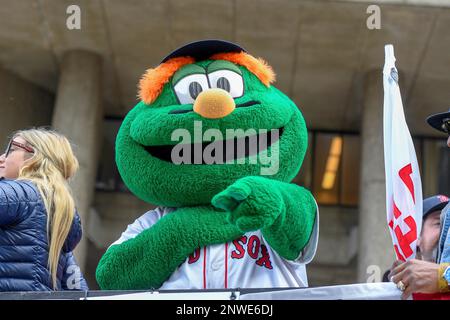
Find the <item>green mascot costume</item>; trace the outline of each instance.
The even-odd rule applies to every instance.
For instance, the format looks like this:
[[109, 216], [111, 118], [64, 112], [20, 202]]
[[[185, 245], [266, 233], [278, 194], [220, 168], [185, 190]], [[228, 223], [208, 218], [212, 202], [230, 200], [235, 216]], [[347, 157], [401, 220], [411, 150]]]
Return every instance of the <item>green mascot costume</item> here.
[[146, 213], [129, 226], [120, 239], [111, 245], [100, 261], [96, 271], [96, 277], [101, 289], [116, 290], [145, 289], [204, 289], [292, 287], [307, 286], [305, 264], [311, 260], [316, 250], [318, 234], [318, 211], [316, 202], [308, 190], [290, 182], [299, 172], [307, 147], [307, 129], [301, 112], [289, 98], [272, 85], [275, 77], [271, 67], [261, 59], [254, 58], [238, 45], [220, 40], [204, 40], [185, 45], [170, 54], [156, 68], [148, 70], [141, 79], [139, 89], [140, 102], [127, 114], [119, 131], [116, 142], [116, 160], [121, 177], [132, 192], [145, 201], [159, 205], [156, 209]]

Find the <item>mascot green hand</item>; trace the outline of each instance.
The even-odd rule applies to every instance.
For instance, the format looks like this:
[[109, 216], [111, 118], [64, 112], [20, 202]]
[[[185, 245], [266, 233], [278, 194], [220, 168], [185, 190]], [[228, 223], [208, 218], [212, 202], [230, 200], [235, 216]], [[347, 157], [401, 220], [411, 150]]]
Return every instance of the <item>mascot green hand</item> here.
[[[125, 242], [121, 245], [114, 245], [105, 254], [97, 270], [97, 276], [101, 281], [102, 288], [122, 290], [129, 289], [141, 289], [158, 288], [185, 259], [197, 248], [210, 244], [233, 240], [241, 234], [239, 230], [226, 221], [226, 215], [215, 211], [210, 207], [187, 207], [178, 209], [175, 214], [167, 214], [151, 228], [146, 229], [135, 237]], [[112, 271], [118, 272], [113, 276], [108, 273]], [[197, 234], [197, 237], [187, 236], [192, 234]]]
[[299, 171], [307, 148], [307, 129], [300, 111], [290, 99], [272, 85], [275, 73], [263, 60], [254, 58], [238, 45], [220, 40], [203, 40], [186, 45], [169, 54], [156, 68], [147, 70], [140, 83], [140, 102], [127, 114], [119, 131], [116, 142], [116, 160], [120, 174], [131, 191], [143, 200], [159, 205], [156, 209], [146, 213], [129, 226], [118, 240], [111, 245], [100, 261], [95, 274], [101, 289], [205, 289], [265, 287], [297, 287], [308, 286], [305, 265], [314, 257], [318, 236], [318, 208], [309, 190], [290, 183]]
[[[243, 232], [261, 229], [263, 235], [271, 247], [281, 256], [290, 260], [296, 259], [301, 249], [305, 246], [313, 227], [315, 208], [315, 202], [310, 192], [303, 188], [298, 186], [261, 177], [243, 177], [213, 198], [212, 202], [215, 207], [224, 209], [229, 212], [227, 220]], [[296, 208], [299, 203], [304, 206], [300, 208]]]

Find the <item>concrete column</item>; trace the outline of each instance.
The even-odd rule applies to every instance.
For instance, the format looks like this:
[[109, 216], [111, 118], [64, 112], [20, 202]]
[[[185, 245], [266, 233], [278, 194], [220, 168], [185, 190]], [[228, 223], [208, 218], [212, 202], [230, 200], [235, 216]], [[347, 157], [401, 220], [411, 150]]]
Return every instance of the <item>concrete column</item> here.
[[367, 282], [370, 276], [371, 282], [380, 281], [383, 274], [392, 264], [395, 258], [386, 218], [386, 206], [383, 140], [383, 96], [382, 69], [369, 72], [365, 79], [365, 92], [363, 102], [361, 137], [361, 145], [362, 149], [359, 212], [359, 226], [358, 235], [359, 239], [358, 258], [358, 282]]
[[0, 69], [0, 153], [3, 153], [3, 149], [6, 145], [8, 139], [14, 131], [27, 128], [50, 125], [53, 110], [54, 96], [49, 92], [5, 70]]
[[81, 217], [83, 225], [83, 239], [74, 251], [79, 264], [83, 271], [86, 262], [87, 246], [86, 232], [89, 218], [89, 212], [93, 202], [95, 187], [95, 182], [98, 163], [99, 151], [101, 147], [101, 127], [103, 115], [101, 86], [101, 57], [96, 54], [84, 51], [70, 51], [64, 55], [61, 64], [61, 72], [58, 87], [52, 124], [55, 129], [68, 137], [74, 146], [74, 151], [80, 164], [80, 169], [71, 183], [78, 211]]
[[424, 198], [433, 195], [438, 194], [439, 174], [443, 174], [438, 170], [439, 166], [439, 157], [440, 159], [439, 145], [434, 141], [424, 141], [424, 158], [425, 156], [424, 167], [422, 168], [423, 176], [422, 175], [423, 183], [423, 192]]

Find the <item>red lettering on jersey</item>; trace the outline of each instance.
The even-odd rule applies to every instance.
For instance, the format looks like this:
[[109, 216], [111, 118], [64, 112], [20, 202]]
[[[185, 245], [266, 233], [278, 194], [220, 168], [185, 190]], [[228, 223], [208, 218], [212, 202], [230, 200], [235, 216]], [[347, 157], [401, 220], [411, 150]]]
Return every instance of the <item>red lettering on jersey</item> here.
[[231, 256], [234, 259], [241, 259], [244, 257], [245, 251], [244, 247], [242, 245], [247, 243], [247, 238], [248, 237], [244, 236], [239, 239], [234, 240], [233, 243], [235, 247], [236, 250], [232, 251]]
[[192, 264], [198, 261], [200, 257], [200, 248], [198, 248], [189, 256], [188, 263], [188, 264]]
[[260, 266], [263, 266], [269, 269], [273, 269], [268, 252], [267, 247], [263, 244], [261, 246], [261, 250], [262, 256], [258, 261], [257, 259], [256, 264]]
[[[256, 265], [264, 267], [268, 269], [274, 269], [270, 260], [270, 256], [267, 248], [263, 243], [262, 245], [259, 237], [253, 234], [248, 240], [246, 236], [242, 237], [233, 241], [235, 248], [231, 253], [231, 257], [234, 259], [242, 259], [247, 251], [247, 253], [252, 259], [256, 260]], [[261, 251], [262, 256], [258, 259], [260, 251]]]
[[249, 240], [248, 243], [247, 250], [250, 257], [254, 259], [257, 259], [259, 254], [260, 248], [260, 240], [257, 236], [253, 235], [252, 235]]

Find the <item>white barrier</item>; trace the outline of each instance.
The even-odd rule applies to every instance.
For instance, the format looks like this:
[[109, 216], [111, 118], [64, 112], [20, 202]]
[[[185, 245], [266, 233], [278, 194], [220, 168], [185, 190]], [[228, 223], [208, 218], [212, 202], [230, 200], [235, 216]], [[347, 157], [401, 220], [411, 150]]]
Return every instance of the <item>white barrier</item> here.
[[159, 291], [149, 292], [117, 295], [85, 298], [89, 300], [195, 300], [199, 301], [204, 300], [400, 300], [401, 296], [401, 292], [394, 283], [366, 283], [364, 284], [357, 284], [311, 288], [305, 288], [287, 289], [271, 291], [265, 291], [253, 293], [244, 293], [236, 289], [236, 291], [208, 292], [157, 292]]
[[82, 300], [194, 300], [198, 301], [207, 300], [234, 300], [239, 298], [239, 291], [233, 292], [228, 291], [220, 292], [185, 292], [167, 293], [155, 291], [153, 292], [149, 292], [117, 295], [96, 297], [89, 297]]
[[401, 292], [394, 283], [388, 283], [369, 283], [322, 287], [276, 291], [263, 292], [240, 295], [240, 300], [401, 300]]

